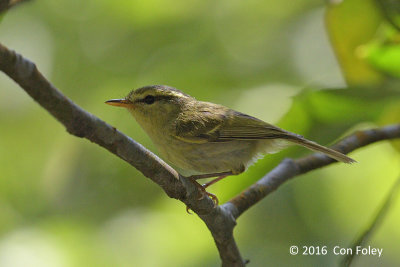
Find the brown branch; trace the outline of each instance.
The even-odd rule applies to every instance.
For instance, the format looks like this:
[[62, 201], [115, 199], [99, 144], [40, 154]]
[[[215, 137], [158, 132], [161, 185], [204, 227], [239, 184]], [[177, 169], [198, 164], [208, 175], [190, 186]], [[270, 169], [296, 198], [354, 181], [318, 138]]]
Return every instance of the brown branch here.
[[0, 14], [17, 5], [22, 3], [30, 1], [31, 0], [0, 0]]
[[0, 14], [8, 9], [10, 0], [0, 0]]
[[[336, 162], [336, 161], [324, 155], [316, 153], [296, 160], [290, 159], [283, 160], [279, 165], [258, 181], [225, 204], [223, 205], [230, 209], [234, 217], [237, 218], [245, 211], [262, 199], [274, 191], [285, 182], [294, 177], [305, 173], [328, 165]], [[396, 138], [400, 138], [400, 124], [396, 124], [381, 128], [359, 131], [345, 138], [331, 148], [346, 154], [358, 148], [383, 140], [387, 140]]]
[[[17, 83], [36, 101], [61, 123], [65, 126], [69, 133], [76, 136], [85, 138], [101, 146], [127, 162], [140, 171], [163, 189], [169, 197], [178, 199], [184, 203], [191, 209], [204, 221], [211, 233], [218, 249], [222, 262], [222, 266], [245, 266], [233, 236], [233, 230], [236, 224], [236, 218], [253, 205], [276, 189], [283, 183], [289, 179], [309, 171], [320, 168], [334, 162], [329, 158], [320, 154], [316, 154], [296, 160], [288, 159], [283, 161], [267, 175], [241, 194], [230, 201], [215, 208], [212, 201], [209, 197], [198, 198], [203, 194], [191, 181], [181, 176], [173, 169], [155, 155], [133, 140], [98, 118], [82, 109], [66, 97], [44, 78], [33, 63], [0, 44], [0, 69]], [[342, 152], [347, 153], [357, 148], [382, 140], [400, 137], [400, 125], [391, 125], [383, 128], [357, 132], [357, 133], [342, 140], [334, 148]]]
[[169, 197], [181, 200], [203, 220], [211, 232], [219, 251], [223, 266], [245, 266], [233, 237], [233, 228], [236, 223], [231, 214], [221, 207], [214, 208], [214, 203], [209, 197], [198, 198], [203, 194], [191, 181], [181, 176], [177, 172], [155, 155], [144, 147], [95, 116], [82, 109], [66, 97], [44, 78], [33, 63], [0, 44], [0, 69], [24, 89], [28, 94], [61, 123], [65, 126], [69, 133], [76, 136], [85, 138], [101, 146], [127, 162], [140, 171], [163, 189]]

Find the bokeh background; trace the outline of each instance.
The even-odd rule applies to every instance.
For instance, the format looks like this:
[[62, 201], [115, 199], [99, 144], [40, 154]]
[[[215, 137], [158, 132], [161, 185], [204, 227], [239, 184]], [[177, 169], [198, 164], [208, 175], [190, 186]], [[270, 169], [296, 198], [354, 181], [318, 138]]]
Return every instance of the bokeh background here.
[[[131, 89], [152, 84], [166, 84], [183, 90], [199, 99], [223, 104], [300, 134], [326, 145], [355, 130], [400, 122], [399, 78], [400, 74], [400, 6], [398, 1], [382, 0], [349, 0], [339, 1], [303, 0], [220, 0], [147, 0], [117, 1], [95, 0], [35, 0], [16, 6], [4, 15], [0, 23], [0, 42], [35, 62], [44, 75], [60, 90], [80, 106], [111, 124], [156, 153], [155, 147], [126, 111], [104, 105], [104, 100], [125, 96]], [[218, 266], [220, 261], [213, 241], [205, 226], [196, 216], [186, 214], [183, 204], [166, 196], [161, 189], [129, 165], [91, 142], [68, 135], [64, 128], [5, 75], [0, 74], [0, 266], [38, 266], [42, 267], [97, 266]], [[331, 250], [335, 245], [347, 247], [372, 219], [400, 173], [399, 142], [380, 142], [358, 150], [350, 155], [360, 163], [352, 165], [335, 164], [290, 181], [239, 218], [235, 233], [242, 255], [251, 261], [249, 266], [337, 266], [342, 257], [333, 255]], [[353, 266], [398, 266], [400, 262], [400, 201], [396, 197], [386, 217], [367, 244], [383, 249], [383, 257], [364, 256], [357, 259]], [[219, 182], [209, 190], [225, 202], [259, 179], [285, 157], [298, 157], [310, 153], [304, 149], [293, 147], [259, 161], [244, 174]], [[328, 246], [329, 252], [326, 256], [291, 256], [288, 249], [292, 245]]]

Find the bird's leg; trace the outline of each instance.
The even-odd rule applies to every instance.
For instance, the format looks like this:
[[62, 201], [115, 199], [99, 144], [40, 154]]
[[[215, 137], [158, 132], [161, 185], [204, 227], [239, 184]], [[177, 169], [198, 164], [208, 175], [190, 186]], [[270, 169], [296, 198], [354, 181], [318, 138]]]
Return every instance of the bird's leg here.
[[[213, 194], [206, 191], [205, 187], [200, 184], [194, 179], [191, 178], [191, 179], [194, 183], [200, 190], [201, 191], [208, 196], [213, 200], [215, 206], [217, 206], [219, 202], [219, 201], [216, 195]], [[203, 195], [197, 200], [202, 200], [200, 199], [204, 198], [204, 195]]]
[[[195, 175], [188, 177], [200, 190], [204, 193], [198, 200], [201, 200], [204, 196], [204, 194], [210, 197], [213, 201], [214, 202], [214, 206], [218, 206], [219, 201], [216, 195], [213, 194], [206, 191], [206, 188], [217, 182], [230, 175], [236, 175], [242, 173], [245, 169], [244, 165], [239, 167], [241, 168], [237, 171], [230, 171], [218, 173]], [[202, 185], [201, 185], [195, 180], [201, 179], [209, 178], [213, 177], [218, 177]], [[189, 207], [186, 207], [186, 210], [189, 214]]]
[[205, 174], [197, 175], [193, 175], [187, 178], [190, 178], [195, 180], [209, 178], [215, 177], [226, 176], [233, 175], [233, 173], [232, 171], [228, 171], [226, 172], [217, 173]]
[[189, 177], [192, 179], [196, 179], [194, 180], [201, 179], [214, 177], [218, 177], [202, 185], [204, 189], [219, 181], [228, 176], [232, 175], [236, 175], [241, 173], [245, 170], [244, 166], [242, 167], [236, 171], [230, 171], [218, 173], [205, 174], [199, 175], [194, 175]]
[[[204, 193], [197, 199], [200, 200], [204, 198], [204, 194], [210, 197], [214, 203], [214, 207], [218, 206], [219, 202], [219, 201], [216, 195], [213, 194], [206, 191], [204, 187], [196, 181], [196, 179], [191, 177], [187, 177], [198, 187], [198, 189]], [[190, 215], [190, 209], [187, 205], [186, 210]]]
[[218, 177], [202, 185], [202, 186], [204, 189], [219, 181], [228, 176], [229, 175], [222, 175]]

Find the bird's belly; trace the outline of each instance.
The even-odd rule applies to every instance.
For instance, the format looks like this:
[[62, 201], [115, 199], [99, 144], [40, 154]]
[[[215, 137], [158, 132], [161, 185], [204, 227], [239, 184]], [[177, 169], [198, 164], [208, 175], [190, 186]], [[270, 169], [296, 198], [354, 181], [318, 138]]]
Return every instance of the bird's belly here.
[[168, 162], [175, 166], [181, 174], [187, 176], [191, 175], [217, 173], [229, 171], [238, 172], [243, 171], [243, 168], [246, 168], [258, 154], [259, 141], [245, 141], [241, 140], [217, 143], [205, 143], [197, 144], [185, 142], [172, 138], [163, 144], [156, 144], [162, 157]]

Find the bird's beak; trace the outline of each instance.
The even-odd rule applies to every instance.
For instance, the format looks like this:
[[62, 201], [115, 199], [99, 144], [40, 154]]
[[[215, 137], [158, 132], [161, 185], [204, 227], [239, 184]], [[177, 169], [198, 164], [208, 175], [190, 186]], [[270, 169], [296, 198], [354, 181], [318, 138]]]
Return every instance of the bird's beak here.
[[113, 106], [126, 107], [128, 107], [132, 105], [132, 102], [126, 99], [112, 99], [105, 102], [105, 103]]

